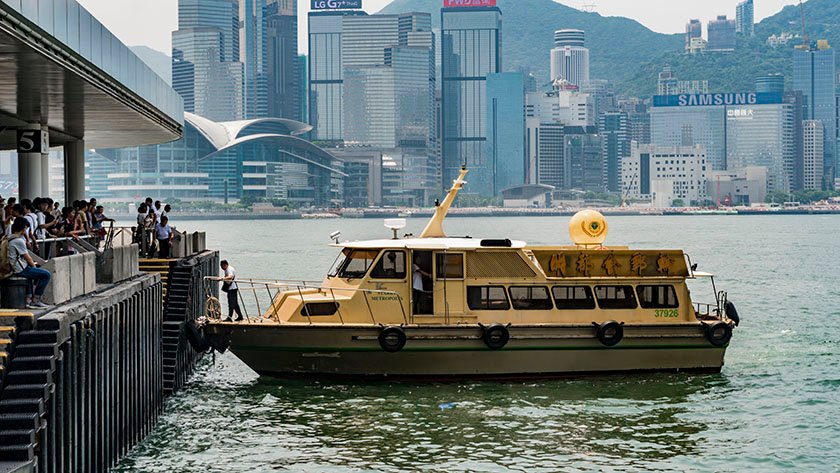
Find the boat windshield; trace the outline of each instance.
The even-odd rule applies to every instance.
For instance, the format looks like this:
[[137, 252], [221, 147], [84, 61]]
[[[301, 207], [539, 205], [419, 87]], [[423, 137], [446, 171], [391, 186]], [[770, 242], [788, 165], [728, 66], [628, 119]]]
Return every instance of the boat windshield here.
[[343, 260], [338, 262], [334, 267], [338, 269], [338, 277], [348, 279], [354, 279], [363, 278], [367, 273], [379, 253], [379, 250], [358, 250], [344, 249], [342, 252]]

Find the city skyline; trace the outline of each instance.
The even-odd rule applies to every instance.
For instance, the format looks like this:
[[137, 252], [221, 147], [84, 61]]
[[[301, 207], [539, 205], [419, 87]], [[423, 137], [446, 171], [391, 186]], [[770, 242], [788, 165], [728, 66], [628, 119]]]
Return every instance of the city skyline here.
[[[171, 32], [177, 29], [177, 0], [148, 0], [140, 4], [131, 1], [132, 15], [125, 15], [129, 0], [78, 0], [81, 4], [110, 29], [113, 34], [130, 46], [146, 46], [169, 55], [171, 50]], [[696, 18], [705, 23], [719, 14], [726, 14], [734, 19], [736, 7], [740, 0], [709, 0], [705, 2], [675, 5], [672, 0], [645, 0], [646, 8], [640, 9], [637, 3], [624, 0], [601, 0], [596, 3], [595, 11], [603, 16], [621, 16], [633, 19], [655, 32], [670, 34], [683, 33], [686, 21], [690, 18]], [[791, 0], [760, 0], [755, 3], [755, 21], [757, 22], [780, 11], [784, 6], [797, 4]], [[363, 0], [364, 10], [370, 14], [376, 13], [389, 4], [392, 0]], [[308, 49], [306, 25], [302, 22], [299, 26], [299, 53], [305, 53]], [[579, 9], [592, 2], [579, 0], [567, 0], [556, 2]], [[309, 2], [300, 1], [298, 7], [298, 16], [303, 19], [309, 11]]]

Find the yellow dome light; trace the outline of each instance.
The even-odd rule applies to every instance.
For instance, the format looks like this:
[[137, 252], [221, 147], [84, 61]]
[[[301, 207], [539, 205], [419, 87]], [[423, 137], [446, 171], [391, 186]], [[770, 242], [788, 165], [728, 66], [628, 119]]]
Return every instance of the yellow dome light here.
[[569, 233], [572, 241], [575, 245], [584, 247], [597, 246], [601, 246], [605, 240], [608, 232], [608, 225], [605, 218], [600, 212], [593, 210], [583, 210], [576, 213], [571, 219], [569, 223]]

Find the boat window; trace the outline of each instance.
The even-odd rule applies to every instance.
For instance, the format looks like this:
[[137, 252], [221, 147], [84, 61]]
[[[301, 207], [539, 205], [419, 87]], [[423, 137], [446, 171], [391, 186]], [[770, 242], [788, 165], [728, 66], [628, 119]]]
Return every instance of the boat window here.
[[552, 291], [556, 307], [559, 309], [573, 310], [578, 309], [595, 309], [596, 305], [590, 286], [553, 286]]
[[319, 302], [315, 303], [306, 303], [304, 307], [301, 310], [301, 315], [313, 317], [316, 316], [330, 316], [335, 314], [338, 309], [338, 304], [335, 302]]
[[437, 267], [436, 271], [437, 279], [464, 279], [463, 260], [463, 254], [459, 253], [438, 253], [436, 259]]
[[600, 309], [635, 309], [637, 305], [633, 287], [629, 285], [623, 286], [595, 286], [595, 293]]
[[406, 275], [406, 256], [404, 251], [389, 250], [385, 251], [374, 268], [371, 273], [371, 278], [384, 279], [404, 279]]
[[519, 310], [549, 310], [554, 308], [549, 294], [548, 288], [543, 286], [517, 286], [515, 287], [510, 287], [509, 290], [514, 309]]
[[339, 272], [344, 265], [346, 261], [347, 257], [352, 250], [345, 248], [339, 254], [336, 258], [328, 273], [328, 277], [333, 277], [337, 276]]
[[472, 310], [506, 310], [510, 309], [510, 304], [508, 300], [507, 295], [503, 286], [469, 286], [467, 289], [467, 297], [468, 307]]
[[679, 304], [674, 287], [671, 285], [639, 285], [637, 288], [639, 302], [642, 308], [660, 309], [663, 308], [678, 308]]
[[359, 278], [363, 278], [375, 260], [379, 252], [378, 250], [352, 250], [347, 256], [344, 265], [339, 273], [339, 277], [348, 279]]

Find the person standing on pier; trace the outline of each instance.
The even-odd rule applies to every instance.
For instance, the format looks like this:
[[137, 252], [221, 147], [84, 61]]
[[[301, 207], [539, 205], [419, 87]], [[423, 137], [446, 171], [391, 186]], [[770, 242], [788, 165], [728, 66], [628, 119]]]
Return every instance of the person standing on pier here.
[[[229, 264], [227, 260], [222, 260], [220, 264], [221, 268], [223, 271], [223, 282], [221, 290], [227, 294], [228, 312], [227, 320], [233, 319], [233, 321], [240, 321], [244, 319], [238, 301], [238, 284], [235, 282], [236, 274], [235, 268]], [[232, 318], [235, 311], [236, 317]]]
[[172, 229], [168, 223], [168, 217], [162, 216], [160, 222], [155, 225], [155, 232], [158, 245], [158, 257], [161, 259], [165, 259], [169, 258], [171, 245], [173, 238], [173, 233]]

